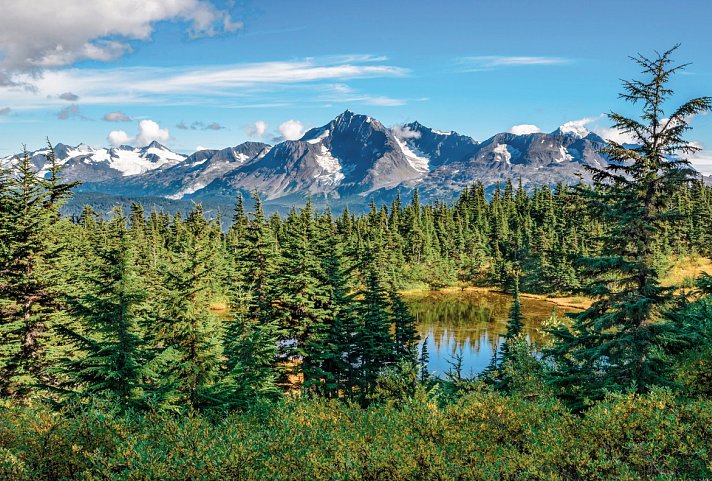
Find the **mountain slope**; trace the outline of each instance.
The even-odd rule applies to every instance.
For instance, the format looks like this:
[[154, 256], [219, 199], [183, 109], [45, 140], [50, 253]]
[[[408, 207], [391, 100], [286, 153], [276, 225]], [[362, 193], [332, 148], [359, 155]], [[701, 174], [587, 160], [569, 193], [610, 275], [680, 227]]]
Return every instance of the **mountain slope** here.
[[521, 178], [524, 185], [550, 185], [560, 182], [575, 183], [580, 180], [589, 181], [591, 176], [585, 169], [586, 165], [601, 167], [607, 164], [606, 159], [598, 152], [604, 145], [604, 140], [594, 134], [588, 134], [584, 137], [556, 131], [549, 134], [540, 133], [521, 135], [506, 133], [498, 134], [480, 144], [475, 154], [464, 160], [445, 164], [431, 174], [428, 185], [433, 188], [457, 189], [478, 179], [487, 186], [502, 182], [510, 178]]
[[[63, 166], [63, 174], [66, 179], [71, 181], [78, 180], [84, 182], [97, 182], [120, 179], [124, 177], [136, 176], [150, 171], [175, 164], [185, 159], [185, 155], [176, 153], [155, 141], [145, 147], [138, 148], [124, 145], [119, 147], [95, 149], [87, 145], [83, 144], [73, 147], [60, 143], [53, 147], [57, 161]], [[48, 168], [46, 155], [49, 149], [43, 148], [29, 153], [35, 166], [38, 170], [38, 175], [44, 176]], [[2, 159], [3, 163], [12, 162], [15, 155]]]
[[222, 177], [239, 168], [245, 164], [266, 154], [271, 147], [267, 144], [256, 142], [246, 142], [237, 146], [219, 150], [201, 150], [176, 163], [138, 175], [124, 178], [118, 183], [114, 180], [90, 183], [85, 183], [81, 188], [86, 191], [110, 192], [118, 195], [150, 196], [160, 196], [170, 199], [182, 199], [202, 189], [214, 180]]
[[[481, 142], [455, 132], [439, 131], [414, 122], [389, 128], [372, 117], [356, 114], [347, 110], [323, 126], [308, 130], [301, 139], [281, 142], [274, 146], [254, 141], [221, 150], [202, 150], [187, 156], [173, 152], [156, 142], [141, 148], [126, 146], [108, 149], [95, 149], [82, 144], [73, 148], [59, 143], [55, 150], [68, 180], [82, 180], [81, 191], [135, 197], [149, 196], [198, 201], [231, 202], [236, 192], [256, 191], [269, 202], [282, 203], [300, 202], [309, 196], [358, 205], [367, 196], [387, 200], [399, 190], [406, 192], [418, 187], [425, 197], [452, 198], [466, 185], [479, 180], [489, 188], [510, 178], [521, 181], [526, 186], [591, 181], [585, 166], [603, 167], [608, 162], [599, 152], [605, 143], [600, 137], [583, 129], [560, 128], [550, 133], [525, 134], [499, 133]], [[41, 175], [46, 171], [46, 150], [30, 153]]]
[[408, 182], [421, 179], [425, 171], [418, 166], [419, 161], [389, 129], [375, 119], [347, 111], [324, 126], [310, 130], [300, 140], [283, 142], [277, 145], [261, 158], [249, 163], [207, 186], [205, 191], [256, 190], [272, 200], [292, 194], [319, 195], [335, 198], [351, 195], [364, 195], [379, 189], [391, 189]]

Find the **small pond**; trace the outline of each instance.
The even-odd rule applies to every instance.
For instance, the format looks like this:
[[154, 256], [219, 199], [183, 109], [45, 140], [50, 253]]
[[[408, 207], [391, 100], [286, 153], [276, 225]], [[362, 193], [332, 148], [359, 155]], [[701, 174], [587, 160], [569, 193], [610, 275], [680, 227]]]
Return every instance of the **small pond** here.
[[[469, 376], [479, 373], [487, 367], [497, 346], [501, 343], [506, 332], [506, 325], [512, 298], [505, 294], [476, 290], [467, 290], [463, 292], [429, 292], [409, 293], [403, 297], [416, 319], [421, 341], [419, 347], [419, 352], [423, 342], [427, 342], [429, 357], [429, 370], [436, 376], [443, 377], [452, 367], [452, 363], [458, 353], [462, 355], [462, 376]], [[539, 344], [543, 339], [541, 328], [542, 323], [551, 316], [554, 304], [546, 300], [522, 298], [522, 312], [525, 319], [524, 331], [532, 343]], [[557, 315], [562, 316], [573, 309], [560, 306], [556, 308]]]

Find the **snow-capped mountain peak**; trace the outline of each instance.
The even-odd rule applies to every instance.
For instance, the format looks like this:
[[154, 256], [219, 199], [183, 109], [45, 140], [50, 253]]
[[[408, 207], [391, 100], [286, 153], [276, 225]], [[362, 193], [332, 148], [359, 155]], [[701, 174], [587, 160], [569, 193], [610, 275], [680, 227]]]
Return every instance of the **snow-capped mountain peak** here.
[[[219, 150], [201, 150], [186, 157], [157, 142], [139, 148], [127, 145], [111, 148], [93, 148], [85, 144], [71, 146], [57, 143], [55, 150], [58, 160], [65, 165], [63, 174], [67, 180], [81, 180], [86, 191], [129, 196], [160, 196], [172, 199], [233, 199], [236, 191], [246, 192], [257, 191], [268, 201], [291, 202], [307, 195], [347, 200], [372, 195], [386, 198], [398, 188], [411, 189], [417, 186], [424, 195], [446, 197], [478, 180], [489, 188], [510, 178], [520, 178], [525, 186], [588, 180], [585, 165], [605, 166], [607, 162], [601, 151], [604, 140], [587, 130], [581, 121], [567, 123], [552, 133], [534, 133], [521, 135], [505, 132], [497, 134], [481, 142], [455, 132], [431, 128], [417, 122], [388, 128], [375, 118], [346, 110], [324, 125], [309, 130], [299, 140], [282, 142], [272, 147], [255, 141]], [[47, 173], [46, 148], [30, 153], [40, 176]]]
[[[185, 155], [176, 153], [159, 143], [155, 141], [147, 146], [139, 148], [127, 145], [110, 148], [94, 148], [83, 143], [74, 146], [58, 143], [53, 148], [58, 163], [63, 165], [63, 175], [69, 180], [80, 180], [84, 182], [104, 181], [109, 179], [139, 175], [155, 169], [173, 165], [185, 159]], [[40, 177], [45, 175], [49, 167], [47, 160], [48, 149], [44, 148], [29, 153]]]
[[571, 135], [578, 138], [584, 138], [591, 132], [580, 122], [572, 121], [564, 124], [558, 127], [551, 135]]

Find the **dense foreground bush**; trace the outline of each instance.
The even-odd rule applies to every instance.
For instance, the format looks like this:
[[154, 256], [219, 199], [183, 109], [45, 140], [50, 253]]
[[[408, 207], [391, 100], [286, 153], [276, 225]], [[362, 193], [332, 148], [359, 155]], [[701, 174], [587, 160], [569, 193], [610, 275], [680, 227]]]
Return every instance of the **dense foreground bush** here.
[[583, 417], [573, 415], [555, 401], [529, 401], [487, 392], [474, 392], [445, 407], [425, 398], [400, 404], [361, 408], [328, 401], [288, 401], [214, 419], [199, 415], [155, 414], [119, 415], [93, 405], [73, 414], [52, 412], [41, 405], [10, 408], [0, 412], [0, 478], [18, 480], [106, 479], [117, 480], [283, 480], [538, 479], [704, 479], [712, 476], [712, 401], [679, 402], [666, 390], [645, 396], [629, 395], [608, 398], [589, 409]]

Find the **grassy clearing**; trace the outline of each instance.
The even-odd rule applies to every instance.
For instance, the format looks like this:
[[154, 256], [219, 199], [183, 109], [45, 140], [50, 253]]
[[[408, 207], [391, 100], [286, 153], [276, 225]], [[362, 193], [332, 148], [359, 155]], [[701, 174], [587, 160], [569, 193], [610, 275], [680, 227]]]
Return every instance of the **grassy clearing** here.
[[712, 276], [712, 259], [707, 258], [697, 255], [692, 256], [686, 256], [673, 259], [667, 272], [661, 281], [662, 285], [667, 286], [677, 285], [678, 286], [691, 286], [696, 278], [704, 273]]

